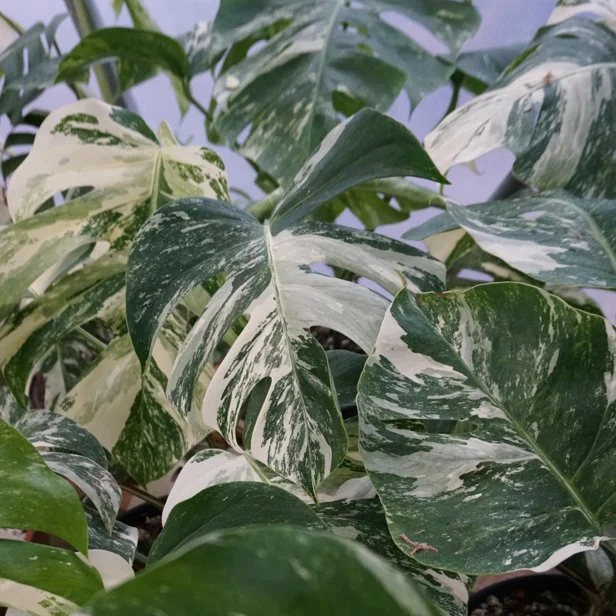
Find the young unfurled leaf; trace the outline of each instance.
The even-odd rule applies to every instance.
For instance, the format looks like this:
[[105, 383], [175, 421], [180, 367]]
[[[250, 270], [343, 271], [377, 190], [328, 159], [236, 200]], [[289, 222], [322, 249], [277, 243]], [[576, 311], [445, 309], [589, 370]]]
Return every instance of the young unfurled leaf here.
[[466, 291], [412, 295], [404, 290], [398, 295], [384, 320], [375, 349], [360, 380], [359, 396], [361, 447], [364, 462], [385, 507], [391, 534], [400, 548], [423, 563], [470, 573], [493, 572], [529, 568], [539, 571], [551, 569], [572, 554], [597, 548], [604, 535], [603, 527], [616, 523], [616, 477], [612, 471], [616, 453], [616, 335], [611, 325], [600, 317], [571, 308], [562, 300], [534, 287], [515, 283], [479, 285]]

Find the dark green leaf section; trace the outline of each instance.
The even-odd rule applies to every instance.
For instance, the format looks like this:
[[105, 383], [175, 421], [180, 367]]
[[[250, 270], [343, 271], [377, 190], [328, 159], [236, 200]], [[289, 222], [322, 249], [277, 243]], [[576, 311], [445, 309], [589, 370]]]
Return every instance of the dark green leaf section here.
[[[370, 0], [355, 4], [340, 0], [317, 0], [307, 3], [302, 0], [224, 0], [221, 5], [212, 28], [208, 65], [225, 56], [213, 91], [217, 105], [214, 128], [230, 145], [235, 144], [245, 129], [250, 127], [249, 134], [241, 144], [241, 153], [279, 181], [288, 182], [325, 135], [338, 124], [340, 111], [348, 116], [365, 106], [386, 112], [404, 87], [413, 104], [446, 82], [454, 65], [433, 56], [384, 17], [387, 12], [410, 19], [426, 28], [448, 46], [454, 56], [479, 25], [479, 15], [470, 3], [447, 0], [427, 3], [423, 0]], [[259, 40], [265, 43], [256, 53], [248, 54], [249, 49]]]
[[314, 507], [315, 511], [332, 532], [338, 536], [359, 542], [408, 575], [413, 582], [420, 584], [429, 597], [450, 616], [467, 616], [468, 588], [472, 580], [465, 576], [431, 569], [424, 567], [402, 552], [394, 542], [389, 532], [382, 504], [378, 498], [358, 500], [341, 500], [324, 503]]
[[262, 483], [240, 481], [216, 485], [202, 491], [188, 500], [181, 502], [173, 508], [160, 536], [155, 543], [149, 556], [149, 564], [153, 564], [162, 558], [171, 555], [184, 546], [213, 532], [258, 525], [274, 525], [278, 524], [323, 530], [327, 528], [310, 508], [290, 493], [280, 488]]
[[71, 551], [37, 544], [5, 539], [0, 539], [0, 579], [9, 580], [44, 591], [69, 600], [78, 605], [83, 604], [104, 587], [97, 571]]
[[93, 616], [135, 616], [189, 616], [202, 612], [204, 605], [214, 606], [212, 614], [249, 614], [253, 616], [312, 616], [316, 614], [335, 614], [339, 616], [372, 616], [377, 613], [399, 616], [438, 616], [442, 613], [399, 572], [386, 562], [359, 545], [324, 534], [291, 527], [278, 527], [224, 531], [208, 536], [193, 543], [173, 559], [162, 562], [131, 581], [105, 594], [101, 594], [86, 606], [87, 613]]
[[88, 526], [89, 550], [106, 550], [119, 555], [129, 563], [132, 563], [135, 555], [138, 539], [138, 529], [115, 520], [111, 534], [104, 525], [98, 512], [93, 508], [85, 506], [85, 510]]
[[594, 548], [604, 536], [602, 529], [616, 522], [616, 477], [612, 471], [616, 456], [616, 333], [606, 320], [575, 309], [546, 292], [524, 284], [500, 283], [440, 294], [398, 294], [384, 322], [374, 352], [360, 380], [358, 403], [360, 412], [361, 448], [365, 465], [385, 507], [392, 536], [400, 548], [423, 563], [475, 573], [531, 568], [542, 572], [575, 553]]
[[84, 513], [77, 494], [71, 485], [51, 471], [32, 445], [21, 435], [4, 421], [0, 419], [0, 492], [3, 496], [0, 500], [0, 527], [37, 530], [60, 537], [85, 554], [87, 550], [87, 527]]
[[305, 217], [317, 207], [348, 189], [368, 180], [399, 176], [414, 176], [446, 183], [446, 179], [442, 176], [413, 134], [403, 125], [383, 114], [371, 109], [364, 109], [331, 131], [301, 168], [275, 210], [271, 220], [272, 232], [276, 233]]
[[104, 449], [92, 435], [72, 420], [52, 412], [40, 410], [28, 412], [15, 424], [15, 428], [37, 448], [49, 448], [71, 452], [86, 457], [104, 468], [108, 465]]
[[158, 32], [129, 28], [114, 27], [101, 29], [91, 33], [79, 42], [61, 61], [57, 81], [69, 80], [76, 74], [80, 73], [94, 63], [116, 59], [121, 61], [121, 87], [125, 89], [153, 75], [150, 68], [154, 67], [166, 70], [180, 79], [187, 79], [189, 66], [187, 57], [182, 47], [177, 41]]
[[341, 408], [351, 406], [355, 404], [358, 383], [360, 375], [366, 361], [365, 355], [342, 350], [335, 350], [327, 352], [327, 358], [338, 396], [339, 404]]

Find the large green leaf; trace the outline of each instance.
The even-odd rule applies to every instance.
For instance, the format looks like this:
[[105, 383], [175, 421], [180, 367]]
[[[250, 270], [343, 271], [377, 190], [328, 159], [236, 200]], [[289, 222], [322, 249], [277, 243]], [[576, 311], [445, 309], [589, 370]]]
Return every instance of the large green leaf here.
[[34, 447], [18, 432], [4, 421], [0, 419], [0, 491], [2, 495], [0, 502], [0, 527], [38, 530], [60, 537], [84, 553], [87, 551], [87, 527], [84, 513], [77, 494], [70, 484], [51, 471]]
[[616, 97], [614, 91], [616, 80], [616, 34], [604, 25], [579, 18], [575, 18], [541, 31], [526, 54], [490, 90], [456, 110], [429, 134], [425, 141], [427, 150], [441, 170], [445, 171], [455, 164], [470, 162], [492, 149], [505, 146], [516, 155], [514, 174], [525, 183], [538, 189], [565, 188], [580, 196], [608, 197], [616, 195], [616, 169], [611, 161], [614, 135], [610, 129], [616, 116]]
[[335, 537], [328, 533], [311, 532], [292, 527], [278, 527], [223, 531], [202, 538], [190, 545], [173, 559], [155, 566], [133, 580], [106, 594], [101, 594], [86, 606], [85, 612], [94, 616], [139, 614], [145, 616], [191, 616], [202, 611], [205, 604], [212, 614], [248, 614], [252, 616], [298, 616], [320, 614], [335, 614], [341, 616], [359, 616], [383, 613], [393, 616], [436, 616], [441, 613], [404, 576], [385, 561], [359, 545]]
[[0, 605], [6, 605], [39, 616], [64, 616], [73, 613], [77, 606], [84, 603], [104, 587], [100, 577], [95, 569], [75, 554], [66, 550], [36, 544], [4, 539], [0, 539]]
[[186, 414], [193, 398], [193, 383], [224, 334], [237, 319], [246, 314], [250, 320], [214, 375], [203, 400], [203, 422], [217, 429], [234, 449], [242, 450], [234, 430], [244, 408], [245, 412], [244, 448], [256, 459], [313, 494], [321, 480], [342, 461], [345, 449], [344, 431], [325, 353], [310, 332], [310, 326], [321, 325], [341, 332], [367, 351], [371, 349], [388, 301], [365, 287], [311, 271], [309, 265], [318, 261], [348, 269], [375, 282], [393, 294], [404, 284], [415, 290], [441, 287], [442, 266], [402, 243], [377, 235], [321, 223], [300, 224], [275, 235], [248, 214], [216, 201], [188, 199], [169, 204], [151, 217], [133, 245], [127, 279], [127, 318], [135, 349], [146, 369], [150, 361], [150, 350], [161, 322], [179, 299], [199, 283], [224, 273], [227, 279], [212, 298], [200, 320], [195, 324], [178, 356], [169, 384], [169, 397]]
[[[455, 54], [479, 25], [479, 16], [470, 3], [451, 0], [440, 0], [428, 3], [422, 0], [368, 0], [359, 4], [350, 4], [345, 0], [320, 0], [307, 3], [301, 0], [223, 0], [211, 31], [210, 59], [217, 58], [230, 49], [214, 87], [214, 97], [218, 106], [214, 127], [232, 146], [245, 128], [250, 127], [249, 134], [241, 145], [241, 153], [278, 180], [290, 180], [301, 164], [327, 133], [338, 124], [341, 109], [348, 115], [366, 105], [386, 112], [404, 86], [414, 105], [446, 81], [453, 70], [453, 66], [434, 57], [383, 18], [383, 13], [392, 12], [412, 20], [426, 28]], [[253, 54], [246, 55], [252, 43], [266, 38], [264, 46]]]
[[371, 109], [364, 109], [334, 128], [305, 162], [282, 197], [271, 218], [272, 231], [276, 233], [303, 218], [323, 203], [359, 184], [373, 179], [410, 175], [436, 181], [446, 182], [412, 133], [400, 123]]
[[548, 283], [581, 287], [616, 288], [616, 201], [575, 198], [565, 193], [558, 192], [548, 194], [462, 207], [453, 203], [448, 204], [448, 211], [453, 223], [463, 228], [483, 250], [497, 257], [523, 273]]
[[466, 616], [469, 593], [468, 586], [471, 580], [465, 576], [424, 567], [403, 553], [394, 542], [389, 532], [382, 504], [378, 498], [367, 498], [359, 500], [334, 500], [315, 507], [315, 511], [327, 526], [338, 536], [356, 541], [364, 545], [404, 572], [415, 582], [421, 585], [426, 594], [450, 616]]
[[423, 563], [471, 573], [494, 572], [527, 568], [546, 571], [574, 553], [597, 548], [604, 535], [603, 527], [616, 522], [616, 477], [612, 471], [616, 456], [616, 368], [615, 364], [616, 334], [604, 319], [575, 309], [548, 293], [524, 284], [500, 283], [477, 286], [467, 291], [415, 295], [402, 291], [396, 298], [383, 323], [375, 349], [361, 378], [359, 396], [362, 458], [385, 507], [392, 536], [400, 548]]
[[[55, 410], [61, 410], [87, 427], [143, 483], [162, 475], [204, 433], [199, 421], [194, 429], [188, 418], [178, 415], [164, 397], [168, 370], [173, 364], [181, 325], [170, 322], [156, 347], [156, 359], [140, 380], [138, 361], [125, 334], [124, 303], [124, 271], [128, 246], [146, 217], [162, 203], [184, 196], [211, 196], [226, 200], [226, 180], [222, 163], [214, 153], [204, 148], [179, 146], [164, 124], [157, 139], [138, 115], [94, 101], [85, 100], [53, 112], [42, 125], [30, 155], [13, 176], [8, 193], [11, 211], [17, 222], [0, 232], [1, 276], [0, 310], [10, 311], [34, 282], [43, 295], [8, 317], [0, 332], [0, 364], [16, 397], [25, 405], [26, 387], [33, 372], [62, 361], [66, 368], [66, 357], [53, 363], [53, 356], [68, 350], [78, 354], [85, 335], [101, 347], [89, 363], [89, 372], [72, 373], [56, 391]], [[86, 254], [84, 267], [62, 278], [48, 290], [37, 282], [52, 266], [72, 253], [92, 245], [99, 242], [91, 257]], [[53, 194], [86, 186], [93, 189], [60, 206], [35, 214], [39, 207]], [[108, 345], [83, 329], [94, 317], [103, 319], [116, 336]], [[107, 254], [97, 259], [107, 245]]]
[[148, 564], [152, 564], [197, 539], [216, 531], [260, 525], [280, 524], [325, 530], [327, 526], [322, 523], [314, 512], [297, 498], [280, 488], [262, 483], [241, 481], [217, 485], [204, 490], [173, 508], [160, 535], [155, 543], [149, 556]]

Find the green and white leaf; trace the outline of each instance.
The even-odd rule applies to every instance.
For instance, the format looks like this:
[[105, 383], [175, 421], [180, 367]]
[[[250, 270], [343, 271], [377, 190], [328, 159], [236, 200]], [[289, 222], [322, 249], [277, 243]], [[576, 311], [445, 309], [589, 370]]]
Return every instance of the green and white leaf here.
[[441, 170], [446, 171], [454, 165], [473, 161], [490, 150], [504, 146], [516, 155], [514, 175], [528, 185], [538, 189], [566, 188], [578, 196], [591, 197], [610, 197], [616, 195], [616, 169], [611, 161], [613, 136], [609, 129], [616, 114], [616, 97], [614, 93], [616, 78], [616, 34], [602, 24], [579, 18], [575, 18], [540, 31], [528, 53], [497, 82], [493, 88], [448, 115], [425, 139], [426, 149]]
[[[144, 367], [150, 362], [150, 350], [160, 324], [179, 299], [199, 283], [224, 273], [227, 279], [211, 299], [205, 311], [188, 336], [174, 366], [168, 389], [170, 398], [184, 414], [190, 410], [194, 381], [229, 327], [241, 316], [249, 316], [249, 321], [213, 376], [203, 401], [203, 422], [220, 432], [236, 451], [246, 450], [255, 459], [314, 494], [319, 483], [343, 460], [346, 440], [325, 353], [309, 330], [318, 324], [341, 332], [366, 350], [371, 349], [388, 301], [363, 286], [311, 272], [310, 263], [321, 262], [348, 269], [375, 282], [392, 294], [405, 284], [415, 290], [442, 287], [443, 266], [400, 242], [365, 232], [315, 222], [298, 225], [274, 235], [248, 214], [216, 201], [188, 199], [169, 204], [151, 217], [132, 247], [127, 282], [127, 318], [133, 343]], [[234, 430], [242, 410], [246, 406], [244, 447], [239, 444]]]
[[582, 199], [560, 192], [462, 207], [453, 203], [448, 204], [448, 212], [453, 221], [467, 232], [483, 250], [497, 257], [523, 273], [550, 284], [609, 289], [616, 288], [616, 201], [601, 199]]
[[616, 29], [616, 3], [612, 0], [560, 0], [552, 12], [548, 20], [548, 24], [550, 25], [564, 21], [578, 15], [589, 14], [593, 14], [599, 16], [611, 29]]
[[87, 530], [85, 517], [77, 494], [69, 484], [50, 470], [43, 459], [33, 446], [16, 430], [0, 419], [0, 491], [2, 495], [0, 502], [0, 528], [9, 528], [37, 530], [60, 537], [85, 554], [87, 550]]
[[99, 514], [95, 509], [88, 507], [84, 507], [88, 525], [88, 540], [89, 550], [102, 550], [114, 553], [122, 557], [127, 563], [132, 564], [136, 552], [138, 540], [138, 529], [127, 525], [119, 521], [115, 521], [111, 534], [103, 524]]
[[[327, 133], [338, 124], [340, 110], [349, 115], [365, 106], [386, 112], [403, 87], [414, 105], [445, 82], [453, 71], [453, 65], [433, 56], [382, 17], [385, 12], [393, 12], [426, 28], [446, 45], [454, 56], [479, 25], [479, 15], [470, 3], [447, 0], [429, 3], [413, 0], [370, 0], [354, 5], [342, 0], [320, 0], [309, 3], [299, 0], [257, 0], [247, 3], [236, 0], [224, 0], [212, 26], [209, 63], [231, 50], [226, 56], [214, 87], [214, 97], [218, 107], [213, 128], [232, 146], [247, 127], [251, 127], [239, 151], [279, 181], [287, 182]], [[264, 39], [264, 45], [252, 55], [246, 55], [252, 43]]]
[[48, 411], [39, 410], [26, 413], [13, 426], [38, 449], [45, 448], [56, 449], [74, 453], [87, 458], [104, 468], [108, 465], [104, 449], [92, 435], [76, 423], [65, 417]]
[[5, 605], [38, 616], [66, 616], [73, 613], [77, 606], [83, 604], [103, 588], [101, 578], [95, 569], [77, 555], [69, 551], [37, 544], [11, 540], [0, 539], [0, 605]]
[[0, 50], [0, 73], [3, 77], [2, 88], [0, 92], [0, 115], [7, 114], [12, 124], [16, 124], [20, 121], [23, 109], [41, 94], [48, 84], [48, 80], [45, 75], [54, 70], [60, 59], [51, 57], [51, 50], [54, 43], [57, 29], [67, 15], [58, 15], [52, 19], [47, 26], [40, 22], [35, 24], [9, 45]]
[[[20, 419], [26, 412], [24, 408], [20, 406], [6, 385], [0, 384], [0, 420], [12, 425]], [[0, 377], [0, 383], [2, 380]]]
[[361, 543], [408, 575], [413, 582], [420, 584], [428, 596], [447, 614], [453, 616], [466, 616], [469, 593], [469, 585], [471, 581], [467, 576], [424, 567], [403, 553], [394, 542], [389, 532], [382, 504], [378, 498], [356, 500], [338, 500], [324, 503], [314, 508], [317, 514], [335, 535]]
[[[293, 223], [303, 219], [319, 206], [347, 190], [370, 180], [409, 175], [442, 182], [446, 181], [414, 136], [406, 127], [389, 117], [371, 109], [364, 109], [334, 128], [305, 162], [283, 195], [271, 218], [272, 233], [276, 234]], [[378, 184], [373, 191], [378, 191]]]
[[[405, 576], [379, 557], [358, 544], [337, 538], [328, 533], [319, 533], [292, 527], [255, 528], [215, 532], [190, 544], [174, 558], [165, 561], [108, 593], [100, 594], [87, 605], [84, 612], [93, 616], [123, 616], [138, 613], [144, 616], [190, 616], [203, 610], [204, 605], [215, 605], [219, 613], [248, 614], [254, 616], [334, 614], [364, 616], [380, 613], [396, 616], [437, 616], [442, 614]], [[229, 593], [229, 580], [234, 581], [235, 589]]]
[[95, 462], [80, 455], [61, 452], [42, 452], [42, 456], [45, 462], [52, 470], [70, 481], [80, 489], [90, 500], [95, 506], [109, 533], [112, 531], [121, 500], [121, 490], [110, 472]]
[[191, 498], [175, 506], [166, 521], [163, 530], [152, 547], [147, 564], [153, 564], [163, 558], [178, 552], [186, 545], [211, 533], [235, 528], [239, 529], [251, 526], [285, 525], [325, 531], [327, 527], [309, 507], [283, 489], [259, 482], [240, 481], [220, 484], [201, 491]]
[[[185, 195], [226, 197], [226, 181], [221, 160], [206, 148], [178, 146], [167, 127], [162, 127], [159, 142], [139, 116], [95, 101], [84, 100], [52, 113], [40, 129], [31, 155], [13, 176], [9, 190], [9, 203], [16, 223], [0, 232], [0, 249], [3, 259], [2, 304], [9, 310], [36, 279], [66, 254], [97, 242], [108, 242], [109, 253], [58, 281], [42, 296], [12, 315], [2, 328], [0, 361], [14, 394], [23, 401], [31, 373], [51, 365], [46, 374], [49, 384], [54, 382], [53, 357], [68, 344], [78, 353], [72, 338], [91, 318], [103, 318], [117, 336], [107, 348], [104, 343], [86, 375], [63, 373], [64, 379], [53, 391], [60, 394], [53, 406], [88, 428], [114, 454], [132, 474], [144, 483], [165, 473], [179, 457], [203, 435], [202, 423], [180, 416], [165, 399], [166, 371], [172, 366], [179, 339], [176, 329], [183, 329], [171, 320], [156, 347], [156, 360], [140, 379], [138, 361], [125, 334], [123, 289], [126, 248], [147, 216], [161, 204]], [[94, 186], [91, 191], [59, 207], [33, 215], [41, 204], [52, 194], [82, 186]]]
[[385, 508], [392, 537], [401, 549], [424, 564], [473, 573], [496, 572], [527, 568], [545, 572], [573, 554], [597, 548], [605, 535], [603, 529], [616, 521], [616, 478], [611, 470], [616, 456], [616, 364], [616, 336], [611, 325], [601, 318], [575, 309], [546, 292], [524, 284], [500, 283], [480, 285], [465, 291], [412, 295], [404, 290], [396, 298], [383, 323], [375, 349], [360, 380], [358, 403], [360, 411], [361, 449], [364, 462]]

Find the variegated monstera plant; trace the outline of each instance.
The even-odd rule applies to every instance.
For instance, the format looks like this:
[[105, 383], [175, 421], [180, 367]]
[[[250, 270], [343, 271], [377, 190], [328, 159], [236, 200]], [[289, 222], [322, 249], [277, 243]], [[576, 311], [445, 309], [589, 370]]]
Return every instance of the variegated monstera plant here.
[[[0, 156], [6, 192], [0, 217], [0, 528], [13, 529], [0, 537], [0, 602], [11, 614], [121, 616], [377, 614], [427, 616], [464, 614], [477, 575], [559, 568], [577, 581], [587, 594], [590, 614], [609, 614], [616, 601], [616, 333], [585, 289], [616, 290], [616, 1], [562, 0], [529, 46], [460, 53], [480, 24], [479, 12], [467, 0], [221, 0], [216, 18], [175, 40], [162, 34], [139, 0], [113, 1], [117, 11], [126, 8], [134, 27], [88, 30], [88, 1], [66, 1], [83, 39], [64, 55], [55, 40], [62, 18], [24, 31], [0, 12], [2, 90], [0, 109], [11, 125]], [[233, 148], [253, 166], [263, 198], [252, 203], [233, 198], [222, 159], [211, 148], [180, 144], [166, 122], [155, 133], [120, 95], [158, 72], [168, 75], [182, 114], [192, 105], [203, 113], [209, 142]], [[448, 170], [502, 146], [513, 152], [516, 191], [481, 204], [463, 206], [424, 186], [445, 185]], [[161, 506], [147, 486], [182, 466], [161, 513], [163, 529], [148, 555], [136, 551], [138, 531], [117, 520], [123, 489]], [[453, 91], [449, 110], [421, 145], [406, 127], [385, 114], [401, 93], [414, 105], [445, 84]], [[78, 100], [49, 114], [32, 108], [39, 94], [58, 82], [69, 86]], [[403, 236], [417, 245], [373, 232], [431, 206], [441, 212]], [[407, 20], [431, 32], [449, 51], [435, 56], [397, 25]], [[202, 103], [190, 84], [205, 71], [215, 80], [209, 103]], [[24, 531], [44, 532], [52, 545], [7, 538]], [[88, 94], [91, 68], [104, 101]], [[357, 223], [351, 228], [334, 222], [347, 210]], [[461, 89], [476, 95], [458, 108]], [[133, 579], [133, 558], [146, 568]]]

